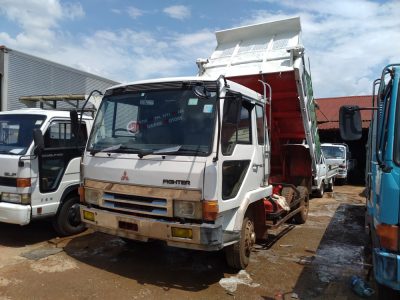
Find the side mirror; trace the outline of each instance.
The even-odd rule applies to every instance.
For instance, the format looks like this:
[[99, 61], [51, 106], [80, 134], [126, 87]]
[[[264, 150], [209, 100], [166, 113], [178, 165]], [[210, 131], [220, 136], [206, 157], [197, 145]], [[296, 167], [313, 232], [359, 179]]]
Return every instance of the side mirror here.
[[360, 139], [362, 135], [361, 116], [359, 106], [341, 106], [339, 113], [339, 118], [340, 134], [342, 139], [348, 141], [352, 141]]
[[193, 91], [196, 96], [200, 98], [210, 98], [211, 94], [204, 85], [199, 85], [201, 86], [197, 86], [193, 87]]
[[71, 129], [72, 132], [75, 137], [78, 137], [79, 124], [79, 120], [77, 111], [76, 110], [72, 110], [71, 112], [70, 110]]
[[34, 129], [33, 132], [34, 143], [35, 145], [34, 151], [34, 155], [40, 155], [44, 148], [44, 140], [43, 135], [40, 129]]

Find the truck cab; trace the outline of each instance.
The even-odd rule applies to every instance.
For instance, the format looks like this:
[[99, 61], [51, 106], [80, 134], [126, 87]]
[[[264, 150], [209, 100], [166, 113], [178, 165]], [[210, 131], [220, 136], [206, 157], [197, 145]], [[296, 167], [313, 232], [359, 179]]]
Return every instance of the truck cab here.
[[[70, 235], [81, 231], [85, 228], [80, 221], [79, 210], [77, 210], [79, 178], [79, 161], [94, 119], [90, 116], [83, 116], [79, 137], [71, 131], [70, 115], [68, 111], [52, 109], [28, 108], [0, 113], [0, 163], [1, 167], [0, 182], [0, 222], [22, 225], [26, 225], [35, 220], [52, 216], [55, 229], [61, 235]], [[34, 132], [43, 139], [40, 147], [34, 140]]]
[[[363, 108], [353, 105], [341, 107], [340, 112], [340, 129], [343, 140], [355, 140], [360, 139], [362, 134], [360, 110], [372, 110], [372, 119], [369, 131], [367, 147], [366, 202], [366, 213], [365, 217], [366, 229], [370, 240], [373, 262], [374, 275], [379, 287], [379, 299], [398, 299], [400, 288], [400, 245], [399, 241], [400, 225], [400, 131], [400, 98], [399, 94], [400, 76], [400, 64], [387, 65], [383, 70], [381, 78], [374, 81], [374, 95], [372, 101], [373, 107]], [[378, 88], [375, 96], [376, 87]]]

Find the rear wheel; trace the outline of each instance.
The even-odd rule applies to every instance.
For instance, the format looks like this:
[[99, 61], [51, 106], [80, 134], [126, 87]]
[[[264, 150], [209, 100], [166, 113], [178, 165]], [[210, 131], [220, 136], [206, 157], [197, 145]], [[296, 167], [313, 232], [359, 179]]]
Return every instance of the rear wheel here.
[[301, 206], [299, 207], [303, 207], [303, 210], [298, 213], [294, 216], [294, 219], [295, 223], [300, 224], [304, 224], [306, 221], [308, 216], [309, 206], [309, 193], [307, 188], [303, 186], [301, 186], [297, 187], [297, 189], [300, 193], [301, 200], [299, 205]]
[[228, 265], [236, 269], [245, 269], [249, 263], [251, 251], [255, 243], [256, 237], [254, 227], [254, 223], [252, 219], [246, 216], [243, 221], [241, 231], [240, 240], [236, 243], [225, 248], [225, 252]]
[[77, 234], [85, 230], [85, 226], [80, 217], [79, 204], [79, 196], [69, 196], [65, 201], [60, 204], [59, 210], [53, 221], [53, 226], [57, 233], [61, 236], [66, 236], [70, 235]]

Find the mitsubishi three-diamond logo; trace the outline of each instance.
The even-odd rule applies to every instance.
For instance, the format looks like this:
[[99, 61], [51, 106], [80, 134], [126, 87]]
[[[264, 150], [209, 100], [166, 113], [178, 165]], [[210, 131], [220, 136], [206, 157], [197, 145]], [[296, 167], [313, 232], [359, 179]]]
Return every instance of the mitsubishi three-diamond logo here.
[[121, 181], [129, 181], [129, 178], [127, 174], [127, 173], [126, 169], [123, 173], [123, 175], [121, 177]]

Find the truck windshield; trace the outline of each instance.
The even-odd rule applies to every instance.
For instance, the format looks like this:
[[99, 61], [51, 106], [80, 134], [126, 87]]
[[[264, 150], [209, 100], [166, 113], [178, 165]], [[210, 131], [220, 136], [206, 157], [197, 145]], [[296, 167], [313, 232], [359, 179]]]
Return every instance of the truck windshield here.
[[138, 153], [140, 157], [149, 154], [161, 154], [194, 155], [205, 156], [209, 155], [212, 149], [213, 134], [215, 125], [216, 94], [212, 92], [208, 98], [200, 98], [194, 94], [191, 88], [186, 89], [162, 90], [130, 93], [105, 97], [97, 114], [93, 130], [88, 145], [88, 149], [93, 155], [98, 152]]
[[345, 157], [346, 152], [346, 148], [342, 147], [328, 146], [321, 146], [321, 148], [325, 157], [325, 158], [330, 159], [334, 158], [335, 159], [344, 159]]
[[8, 114], [6, 115], [0, 115], [0, 154], [22, 155], [25, 154], [33, 139], [33, 130], [36, 128], [40, 128], [44, 121], [46, 117], [42, 115], [32, 115], [18, 114], [12, 115]]

